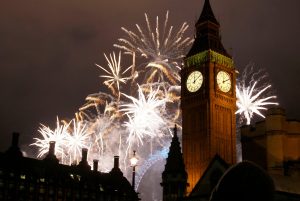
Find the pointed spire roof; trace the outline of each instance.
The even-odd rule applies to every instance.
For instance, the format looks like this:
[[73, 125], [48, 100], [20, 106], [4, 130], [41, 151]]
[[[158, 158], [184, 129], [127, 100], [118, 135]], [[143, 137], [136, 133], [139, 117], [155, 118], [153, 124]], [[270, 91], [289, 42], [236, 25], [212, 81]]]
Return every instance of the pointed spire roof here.
[[210, 2], [209, 0], [205, 0], [205, 1], [202, 12], [199, 19], [198, 18], [198, 22], [195, 24], [199, 24], [202, 23], [206, 21], [210, 21], [218, 25], [219, 25], [219, 24], [215, 17], [211, 7]]
[[205, 51], [212, 50], [221, 54], [227, 57], [231, 58], [232, 57], [228, 54], [221, 41], [220, 30], [219, 32], [220, 26], [219, 22], [216, 19], [212, 10], [209, 0], [205, 0], [202, 12], [196, 24], [195, 25], [196, 31], [196, 35], [195, 40], [190, 50], [187, 55], [187, 57], [193, 56], [194, 55]]
[[174, 175], [180, 174], [186, 177], [187, 177], [187, 174], [185, 170], [185, 167], [182, 154], [179, 140], [177, 134], [177, 127], [175, 124], [174, 131], [174, 135], [172, 139], [171, 144], [168, 155], [166, 163], [164, 172], [163, 173], [163, 178], [165, 175], [172, 174], [176, 174]]

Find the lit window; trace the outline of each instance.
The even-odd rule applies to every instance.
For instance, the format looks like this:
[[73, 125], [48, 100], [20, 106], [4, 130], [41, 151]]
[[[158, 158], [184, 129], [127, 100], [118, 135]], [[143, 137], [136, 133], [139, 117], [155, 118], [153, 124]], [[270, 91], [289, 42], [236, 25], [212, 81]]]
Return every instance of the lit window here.
[[12, 184], [11, 182], [9, 185], [9, 188], [13, 188], [14, 186], [13, 182]]
[[100, 191], [104, 191], [104, 190], [101, 184], [99, 186]]
[[78, 180], [80, 181], [81, 177], [80, 175], [76, 175]]
[[62, 194], [62, 189], [59, 189], [58, 194], [60, 196], [62, 196], [63, 192]]
[[54, 191], [51, 187], [49, 190], [49, 195], [53, 195], [54, 193]]
[[44, 187], [40, 187], [40, 193], [45, 193], [45, 191]]

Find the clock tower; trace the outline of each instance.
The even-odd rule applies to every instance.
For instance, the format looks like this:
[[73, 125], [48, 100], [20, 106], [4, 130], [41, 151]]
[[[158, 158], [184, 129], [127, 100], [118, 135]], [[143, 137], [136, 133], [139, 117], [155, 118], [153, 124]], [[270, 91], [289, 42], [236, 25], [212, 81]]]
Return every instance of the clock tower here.
[[186, 170], [188, 174], [188, 180], [189, 186], [187, 190], [188, 194], [192, 190], [203, 174], [211, 160], [217, 155], [229, 164], [236, 164], [236, 120], [235, 116], [236, 106], [236, 93], [235, 89], [236, 83], [236, 72], [234, 67], [232, 58], [222, 45], [219, 31], [220, 25], [216, 19], [211, 8], [209, 0], [205, 0], [203, 10], [195, 26], [196, 30], [196, 35], [194, 43], [184, 61], [184, 66], [181, 71], [181, 98], [182, 120], [182, 138], [183, 154]]

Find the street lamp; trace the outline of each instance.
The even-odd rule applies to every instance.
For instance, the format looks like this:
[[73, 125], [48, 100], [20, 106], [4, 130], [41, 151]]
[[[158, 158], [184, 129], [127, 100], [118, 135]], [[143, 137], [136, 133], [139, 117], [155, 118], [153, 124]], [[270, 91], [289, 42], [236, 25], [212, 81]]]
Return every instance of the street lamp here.
[[135, 191], [135, 167], [137, 166], [138, 160], [135, 153], [136, 153], [135, 149], [133, 152], [133, 157], [130, 159], [131, 167], [133, 167], [132, 180], [132, 186], [134, 189]]

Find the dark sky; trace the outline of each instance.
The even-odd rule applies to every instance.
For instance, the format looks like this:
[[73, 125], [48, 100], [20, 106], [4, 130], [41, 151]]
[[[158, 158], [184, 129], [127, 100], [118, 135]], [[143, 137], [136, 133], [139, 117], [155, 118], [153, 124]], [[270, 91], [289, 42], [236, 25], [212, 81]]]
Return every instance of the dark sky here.
[[[63, 118], [72, 118], [88, 94], [103, 90], [98, 76], [101, 72], [95, 67], [93, 63], [106, 64], [102, 52], [110, 53], [114, 49], [112, 46], [118, 38], [124, 36], [120, 26], [133, 29], [135, 23], [144, 24], [144, 11], [153, 17], [157, 15], [163, 17], [168, 9], [170, 13], [170, 24], [177, 26], [186, 21], [191, 25], [188, 34], [192, 36], [194, 24], [201, 12], [204, 0], [84, 0], [45, 0], [41, 1], [33, 0], [14, 1], [2, 0], [0, 8], [0, 65], [1, 69], [0, 78], [0, 112], [1, 116], [0, 129], [0, 152], [7, 148], [10, 141], [10, 134], [14, 131], [21, 132], [21, 143], [25, 145], [31, 142], [40, 123], [48, 125], [54, 125], [57, 115]], [[237, 68], [241, 69], [250, 62], [254, 62], [258, 66], [266, 69], [269, 74], [280, 103], [287, 111], [288, 117], [300, 119], [300, 83], [299, 79], [300, 71], [300, 0], [229, 0], [223, 1], [211, 0], [214, 12], [221, 25], [222, 38], [224, 46], [233, 55]]]

